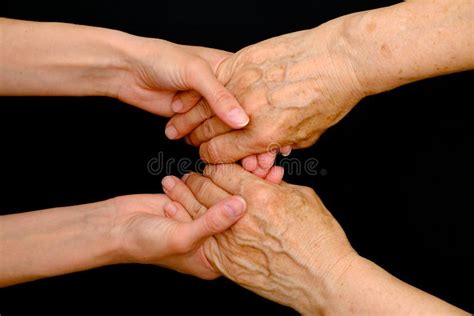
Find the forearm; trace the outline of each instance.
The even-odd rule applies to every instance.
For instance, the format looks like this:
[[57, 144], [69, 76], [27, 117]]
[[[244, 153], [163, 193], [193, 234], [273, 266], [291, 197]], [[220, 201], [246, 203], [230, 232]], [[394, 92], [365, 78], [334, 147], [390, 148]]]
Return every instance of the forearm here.
[[407, 284], [396, 278], [372, 262], [360, 257], [356, 257], [350, 264], [339, 278], [335, 279], [334, 288], [329, 304], [328, 314], [335, 315], [345, 314], [396, 315], [467, 315], [467, 313], [452, 305], [440, 299]]
[[113, 96], [119, 88], [121, 80], [128, 71], [131, 47], [136, 37], [122, 32], [101, 28], [59, 23], [29, 22], [0, 18], [0, 95], [79, 96]]
[[83, 270], [110, 264], [118, 263], [119, 254], [118, 247], [112, 235], [113, 210], [108, 201], [96, 203], [37, 211], [0, 217], [0, 287], [52, 276]]
[[474, 38], [472, 34], [474, 30], [474, 2], [467, 0], [448, 0], [444, 1], [428, 0], [420, 0], [401, 3], [390, 7], [353, 14], [342, 18], [341, 34], [348, 44], [349, 51], [355, 72], [366, 95], [373, 94], [389, 90], [407, 83], [427, 78], [465, 70], [474, 69]]
[[289, 286], [285, 292], [287, 296], [279, 301], [289, 305], [304, 315], [467, 315], [464, 311], [442, 300], [409, 285], [396, 278], [375, 264], [361, 257], [353, 251], [348, 253], [332, 263], [330, 267], [324, 268], [321, 258], [312, 256], [311, 251], [296, 255], [294, 262], [306, 262], [304, 272], [300, 270], [301, 265], [288, 265], [286, 272], [294, 277], [282, 279], [275, 277], [273, 284], [277, 285], [282, 284]]

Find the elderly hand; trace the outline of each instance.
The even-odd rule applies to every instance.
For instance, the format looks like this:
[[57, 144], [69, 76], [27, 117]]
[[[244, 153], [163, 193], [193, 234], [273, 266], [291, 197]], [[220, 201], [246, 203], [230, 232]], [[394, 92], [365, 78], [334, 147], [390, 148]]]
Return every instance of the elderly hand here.
[[167, 127], [177, 129], [176, 138], [188, 135], [189, 142], [194, 145], [201, 145], [200, 150], [201, 157], [210, 163], [233, 162], [250, 155], [267, 152], [269, 147], [301, 148], [311, 146], [326, 129], [340, 120], [363, 96], [351, 62], [351, 54], [346, 43], [339, 33], [342, 26], [339, 20], [334, 20], [317, 28], [276, 37], [245, 48], [223, 62], [218, 69], [218, 77], [235, 95], [250, 117], [250, 123], [247, 127], [238, 131], [233, 131], [217, 117], [213, 116], [211, 109], [204, 101], [186, 113], [177, 115], [170, 119]]
[[207, 165], [204, 176], [193, 174], [185, 178], [185, 183], [174, 177], [164, 178], [173, 180], [176, 184], [173, 189], [165, 191], [172, 200], [181, 203], [194, 219], [204, 216], [208, 208], [236, 193], [247, 201], [247, 214], [227, 231], [208, 239], [204, 245], [205, 255], [216, 270], [245, 287], [265, 297], [285, 305], [291, 306], [301, 311], [303, 306], [319, 306], [329, 278], [334, 278], [342, 272], [356, 255], [341, 228], [316, 195], [310, 188], [287, 184], [277, 185], [259, 178], [247, 172], [237, 165]]
[[[172, 189], [166, 189], [166, 194], [177, 203], [181, 203], [193, 218], [205, 216], [209, 208], [234, 194], [242, 196], [247, 201], [247, 213], [228, 230], [207, 239], [203, 246], [205, 255], [216, 270], [241, 285], [269, 299], [294, 308], [303, 314], [346, 315], [440, 315], [451, 314], [468, 315], [461, 310], [441, 300], [400, 281], [373, 263], [359, 256], [350, 245], [342, 229], [311, 188], [283, 183], [279, 185], [263, 180], [234, 164], [207, 166], [203, 176], [196, 174], [186, 175], [182, 181], [174, 177], [164, 178], [173, 180], [175, 184]], [[214, 226], [214, 222], [209, 222], [210, 227]]]
[[307, 147], [314, 143], [326, 129], [336, 123], [349, 112], [358, 101], [365, 96], [383, 92], [414, 81], [474, 68], [472, 25], [473, 1], [459, 0], [442, 1], [429, 0], [425, 1], [407, 1], [389, 7], [346, 15], [312, 29], [276, 37], [245, 48], [223, 62], [218, 70], [218, 77], [237, 98], [251, 118], [249, 125], [242, 130], [233, 131], [214, 116], [204, 101], [186, 113], [172, 118], [167, 126], [178, 131], [176, 138], [188, 135], [189, 142], [200, 147], [201, 157], [212, 163], [236, 161], [250, 155], [266, 152], [269, 146]]

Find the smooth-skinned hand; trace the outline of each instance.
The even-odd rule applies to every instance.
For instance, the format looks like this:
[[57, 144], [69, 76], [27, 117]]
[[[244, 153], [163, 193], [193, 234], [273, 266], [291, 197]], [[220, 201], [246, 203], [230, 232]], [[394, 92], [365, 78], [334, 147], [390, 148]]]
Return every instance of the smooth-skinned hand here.
[[[220, 63], [231, 55], [227, 52], [215, 49], [193, 46], [180, 45], [163, 40], [138, 37], [134, 37], [135, 44], [130, 46], [141, 48], [129, 55], [134, 56], [129, 62], [128, 70], [122, 81], [118, 91], [114, 92], [114, 96], [125, 102], [162, 116], [169, 116], [179, 112], [186, 112], [203, 98], [217, 116], [222, 118], [225, 123], [234, 128], [240, 128], [246, 125], [249, 119], [245, 112], [234, 97], [217, 79], [215, 74]], [[167, 128], [166, 133], [170, 138], [177, 133], [171, 128]]]
[[[195, 220], [187, 213], [179, 203], [173, 203], [165, 194], [143, 194], [117, 197], [111, 200], [114, 211], [113, 227], [111, 232], [120, 245], [121, 253], [121, 262], [142, 263], [160, 265], [184, 273], [191, 274], [204, 279], [213, 279], [221, 275], [209, 263], [204, 254], [203, 242], [210, 236], [226, 230], [238, 220], [245, 213], [245, 202], [239, 197], [231, 197], [214, 206], [205, 216]], [[169, 179], [163, 182], [163, 187], [173, 189], [173, 183]]]

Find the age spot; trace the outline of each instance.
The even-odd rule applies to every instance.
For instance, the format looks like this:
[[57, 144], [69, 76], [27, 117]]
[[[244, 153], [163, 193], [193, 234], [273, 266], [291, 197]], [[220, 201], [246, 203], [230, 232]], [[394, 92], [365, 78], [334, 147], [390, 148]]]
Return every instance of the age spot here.
[[390, 47], [385, 43], [383, 44], [382, 44], [380, 48], [381, 52], [382, 55], [386, 58], [390, 58], [392, 57], [392, 53]]
[[368, 23], [366, 26], [366, 30], [370, 33], [371, 33], [375, 30], [377, 26], [375, 22], [370, 22], [372, 23]]

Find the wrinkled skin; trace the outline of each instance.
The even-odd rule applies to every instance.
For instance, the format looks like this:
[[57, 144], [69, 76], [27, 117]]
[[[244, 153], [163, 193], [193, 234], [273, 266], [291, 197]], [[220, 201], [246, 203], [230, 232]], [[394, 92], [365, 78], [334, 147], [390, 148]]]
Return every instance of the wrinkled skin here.
[[211, 163], [229, 163], [251, 155], [267, 152], [271, 147], [302, 148], [314, 144], [325, 130], [336, 123], [351, 110], [363, 96], [357, 77], [352, 67], [350, 53], [344, 40], [332, 35], [342, 27], [337, 19], [314, 29], [288, 34], [270, 39], [247, 47], [222, 62], [218, 70], [218, 77], [234, 95], [250, 116], [250, 124], [242, 130], [233, 131], [217, 117], [213, 113], [205, 101], [201, 101], [197, 106], [186, 113], [173, 117], [167, 125], [176, 127], [180, 137], [187, 135], [190, 143], [200, 147], [201, 157]]
[[[166, 193], [171, 199], [182, 204], [192, 217], [197, 218], [206, 212], [207, 208], [233, 194], [241, 195], [247, 202], [247, 214], [227, 231], [209, 238], [204, 244], [205, 254], [215, 269], [239, 284], [265, 297], [282, 304], [299, 308], [291, 299], [303, 295], [309, 301], [313, 299], [304, 293], [313, 292], [317, 298], [317, 292], [326, 286], [325, 278], [330, 275], [337, 275], [351, 256], [355, 254], [340, 226], [324, 206], [316, 194], [310, 188], [283, 183], [279, 185], [268, 182], [244, 170], [239, 165], [210, 165], [205, 168], [205, 176], [194, 174], [184, 178], [185, 183], [176, 178], [179, 184]], [[306, 289], [304, 285], [310, 278], [315, 289]]]

